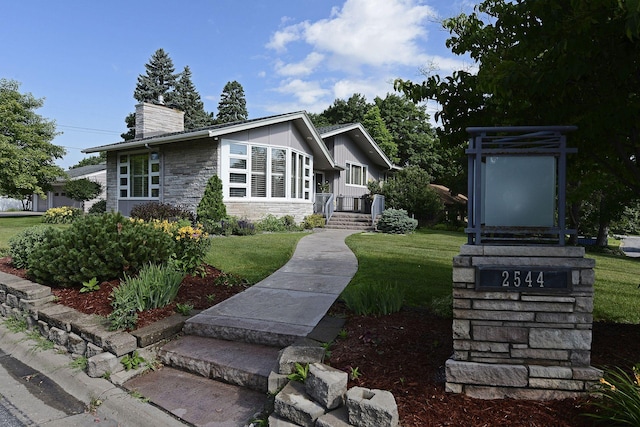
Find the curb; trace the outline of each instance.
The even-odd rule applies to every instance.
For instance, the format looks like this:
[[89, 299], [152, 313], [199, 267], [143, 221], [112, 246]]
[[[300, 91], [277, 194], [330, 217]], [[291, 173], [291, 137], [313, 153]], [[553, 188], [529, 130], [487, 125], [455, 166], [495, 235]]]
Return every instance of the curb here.
[[14, 333], [8, 330], [5, 325], [0, 322], [0, 349], [5, 353], [46, 376], [75, 398], [89, 406], [93, 402], [100, 399], [101, 403], [97, 408], [97, 417], [115, 420], [121, 425], [133, 426], [184, 427], [186, 424], [168, 414], [161, 409], [132, 397], [124, 390], [104, 379], [88, 377], [85, 372], [72, 369], [70, 365], [71, 360], [67, 355], [58, 353], [54, 350], [35, 350], [31, 345], [31, 340], [22, 332]]

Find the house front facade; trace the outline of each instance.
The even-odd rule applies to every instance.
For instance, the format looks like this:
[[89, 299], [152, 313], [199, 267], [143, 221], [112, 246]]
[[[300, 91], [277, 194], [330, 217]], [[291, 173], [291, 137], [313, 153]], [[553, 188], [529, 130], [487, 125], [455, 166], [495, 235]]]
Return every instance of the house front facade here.
[[136, 139], [88, 149], [84, 153], [107, 152], [106, 176], [107, 210], [128, 215], [134, 206], [152, 201], [180, 205], [195, 212], [210, 177], [217, 174], [223, 184], [223, 199], [229, 215], [256, 221], [270, 214], [277, 216], [291, 215], [299, 222], [314, 211], [315, 196], [322, 184], [329, 180], [330, 192], [345, 197], [361, 197], [368, 193], [366, 185], [369, 180], [382, 178], [393, 166], [360, 124], [317, 130], [305, 112], [297, 112], [185, 131], [182, 122], [183, 113], [161, 105], [144, 103], [136, 106]]

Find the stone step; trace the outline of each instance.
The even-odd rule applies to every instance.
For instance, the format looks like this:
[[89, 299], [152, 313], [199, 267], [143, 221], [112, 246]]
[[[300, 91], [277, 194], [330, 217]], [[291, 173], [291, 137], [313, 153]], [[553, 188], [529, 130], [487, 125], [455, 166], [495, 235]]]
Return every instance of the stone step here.
[[163, 364], [198, 374], [205, 377], [264, 392], [268, 391], [268, 377], [272, 370], [276, 369], [280, 348], [256, 344], [229, 341], [206, 337], [185, 335], [165, 345], [158, 353], [158, 357]]
[[366, 225], [368, 226], [360, 226], [356, 224], [345, 224], [339, 225], [333, 224], [329, 224], [324, 227], [327, 229], [337, 229], [352, 230], [373, 231], [374, 229], [373, 227]]

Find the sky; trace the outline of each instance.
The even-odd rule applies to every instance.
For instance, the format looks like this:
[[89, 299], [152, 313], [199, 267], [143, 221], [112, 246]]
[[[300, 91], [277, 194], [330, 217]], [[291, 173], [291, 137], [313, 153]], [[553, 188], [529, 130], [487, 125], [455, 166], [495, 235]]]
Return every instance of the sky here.
[[55, 162], [65, 170], [87, 156], [82, 149], [121, 141], [120, 134], [126, 131], [125, 117], [135, 109], [134, 91], [138, 76], [146, 73], [145, 65], [157, 49], [162, 48], [171, 57], [177, 73], [189, 65], [194, 85], [203, 99], [205, 111], [216, 113], [223, 87], [227, 82], [236, 80], [244, 87], [249, 119], [303, 110], [317, 114], [332, 105], [335, 99], [347, 99], [355, 93], [363, 94], [369, 102], [393, 92], [393, 79], [401, 78], [419, 82], [425, 79], [421, 71], [427, 69], [441, 75], [449, 75], [453, 70], [473, 68], [470, 59], [454, 56], [444, 44], [449, 34], [441, 26], [442, 19], [472, 12], [474, 0], [192, 0], [182, 2], [139, 0], [82, 1], [76, 0], [2, 0], [0, 35], [0, 78], [15, 80], [21, 84], [20, 91], [44, 99], [44, 106], [35, 112], [55, 123], [60, 133], [52, 142], [65, 148], [68, 154]]

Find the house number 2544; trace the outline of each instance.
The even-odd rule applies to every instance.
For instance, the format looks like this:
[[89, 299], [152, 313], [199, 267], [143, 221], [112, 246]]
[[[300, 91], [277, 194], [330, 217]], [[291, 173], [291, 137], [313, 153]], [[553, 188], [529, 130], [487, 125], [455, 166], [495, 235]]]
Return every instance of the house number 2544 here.
[[529, 287], [529, 288], [533, 287], [544, 288], [544, 272], [540, 271], [536, 272], [515, 270], [503, 270], [501, 273], [503, 287]]

